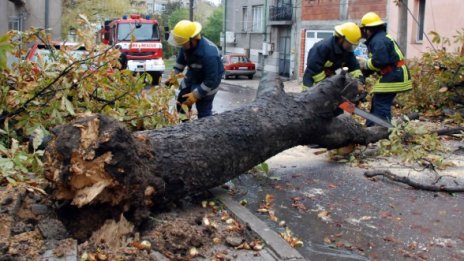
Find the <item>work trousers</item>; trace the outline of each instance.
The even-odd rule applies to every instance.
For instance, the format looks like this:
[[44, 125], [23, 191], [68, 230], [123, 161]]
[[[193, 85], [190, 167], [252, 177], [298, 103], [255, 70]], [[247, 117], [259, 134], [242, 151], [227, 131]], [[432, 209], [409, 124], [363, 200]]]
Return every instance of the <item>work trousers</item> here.
[[[371, 113], [387, 121], [388, 122], [390, 122], [392, 117], [391, 114], [391, 107], [393, 103], [396, 93], [375, 93], [372, 99], [371, 108]], [[366, 122], [366, 126], [369, 127], [374, 126], [375, 123], [371, 121], [367, 120]]]

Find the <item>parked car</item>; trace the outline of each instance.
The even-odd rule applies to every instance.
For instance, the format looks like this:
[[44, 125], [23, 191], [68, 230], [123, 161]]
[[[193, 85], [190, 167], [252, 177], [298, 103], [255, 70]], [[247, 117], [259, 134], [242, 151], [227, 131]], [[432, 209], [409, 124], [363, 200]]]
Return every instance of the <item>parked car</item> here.
[[50, 44], [37, 43], [31, 48], [27, 54], [26, 59], [27, 60], [36, 62], [40, 57], [48, 61], [52, 61], [54, 58], [53, 51], [62, 49], [66, 48], [67, 52], [73, 58], [78, 59], [84, 56], [87, 52], [84, 46], [77, 43], [67, 42], [53, 42], [49, 45]]
[[226, 79], [234, 75], [237, 79], [240, 75], [247, 76], [251, 80], [256, 72], [256, 67], [254, 63], [250, 61], [250, 60], [246, 55], [242, 54], [226, 54], [223, 58], [223, 62], [225, 71], [224, 78]]
[[[77, 43], [65, 42], [53, 42], [50, 44], [38, 43], [34, 44], [28, 52], [26, 56], [26, 60], [32, 62], [36, 64], [35, 70], [41, 70], [40, 65], [51, 63], [57, 61], [58, 57], [57, 53], [60, 50], [66, 49], [66, 57], [70, 60], [76, 60], [83, 59], [87, 55], [87, 51], [83, 45]], [[87, 69], [83, 63], [80, 67]]]
[[14, 55], [8, 52], [7, 53], [6, 55], [7, 59], [7, 64], [6, 68], [11, 69], [12, 69], [14, 63], [16, 63], [20, 62], [20, 59]]

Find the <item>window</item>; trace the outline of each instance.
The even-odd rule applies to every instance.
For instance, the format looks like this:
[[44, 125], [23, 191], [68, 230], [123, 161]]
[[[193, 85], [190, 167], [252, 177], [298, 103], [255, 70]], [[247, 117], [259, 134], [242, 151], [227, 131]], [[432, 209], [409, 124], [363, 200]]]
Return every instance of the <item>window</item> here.
[[324, 39], [328, 38], [334, 35], [332, 31], [308, 31], [305, 33], [307, 33], [306, 37], [309, 38], [313, 38], [321, 40]]
[[242, 31], [247, 32], [248, 30], [248, 18], [247, 7], [243, 7], [242, 12]]
[[153, 13], [154, 11], [154, 7], [153, 3], [147, 3], [147, 11], [148, 9], [149, 13]]
[[291, 0], [277, 0], [277, 5], [278, 7], [291, 6], [292, 4]]
[[120, 41], [130, 41], [132, 34], [138, 40], [136, 41], [156, 40], [160, 40], [159, 35], [158, 26], [154, 24], [140, 24], [140, 28], [135, 24], [119, 24], [118, 27], [118, 38], [116, 38]]
[[245, 56], [233, 56], [230, 58], [231, 62], [229, 63], [248, 63], [250, 62], [248, 58]]
[[159, 3], [155, 3], [154, 6], [155, 13], [156, 12], [164, 12], [165, 10], [166, 4]]
[[423, 41], [424, 33], [425, 12], [425, 0], [419, 0], [418, 3], [418, 18], [417, 37], [417, 42], [421, 42]]
[[9, 19], [8, 30], [13, 30], [22, 31], [22, 20], [20, 16], [10, 16]]
[[263, 14], [263, 5], [258, 5], [260, 6], [253, 6], [252, 9], [252, 21], [253, 19], [252, 30], [254, 32], [262, 32], [264, 31]]

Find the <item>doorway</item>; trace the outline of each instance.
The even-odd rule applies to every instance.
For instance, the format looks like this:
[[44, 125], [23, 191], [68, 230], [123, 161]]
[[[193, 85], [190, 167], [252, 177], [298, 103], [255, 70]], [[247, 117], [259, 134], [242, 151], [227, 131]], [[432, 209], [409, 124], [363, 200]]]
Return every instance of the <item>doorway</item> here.
[[290, 77], [290, 46], [291, 42], [290, 41], [291, 39], [288, 33], [288, 31], [285, 31], [283, 37], [282, 35], [279, 39], [279, 75], [286, 77]]

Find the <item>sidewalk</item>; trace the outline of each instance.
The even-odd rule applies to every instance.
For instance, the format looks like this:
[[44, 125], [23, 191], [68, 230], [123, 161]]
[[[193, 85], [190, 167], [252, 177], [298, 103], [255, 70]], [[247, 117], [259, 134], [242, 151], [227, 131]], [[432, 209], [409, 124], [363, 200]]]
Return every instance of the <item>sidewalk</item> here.
[[237, 260], [249, 260], [272, 261], [283, 260], [290, 261], [305, 260], [303, 256], [299, 253], [297, 249], [292, 248], [279, 234], [271, 229], [266, 223], [262, 221], [246, 208], [233, 199], [225, 190], [218, 187], [210, 190], [215, 197], [224, 204], [231, 214], [239, 220], [260, 237], [265, 242], [266, 246], [263, 250], [259, 251], [258, 257], [251, 252], [242, 251], [238, 252]]
[[[258, 89], [259, 83], [261, 79], [260, 77], [255, 76], [252, 80], [248, 79], [244, 77], [243, 77], [236, 79], [223, 79], [220, 84], [224, 84], [238, 86], [245, 88], [254, 89]], [[302, 89], [303, 85], [297, 80], [284, 80], [284, 88], [285, 92], [298, 93], [302, 91]]]

